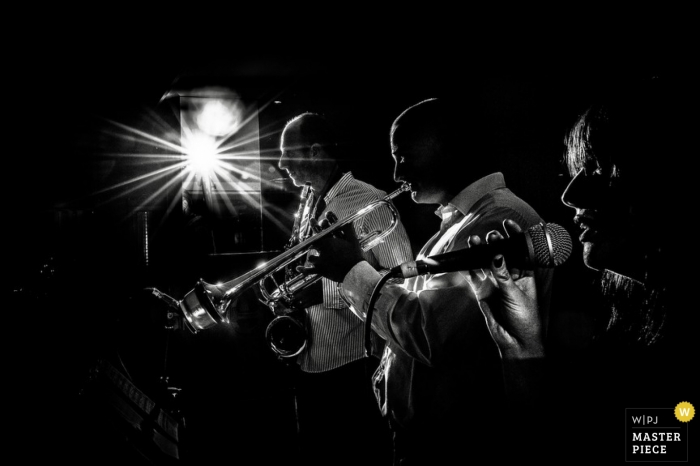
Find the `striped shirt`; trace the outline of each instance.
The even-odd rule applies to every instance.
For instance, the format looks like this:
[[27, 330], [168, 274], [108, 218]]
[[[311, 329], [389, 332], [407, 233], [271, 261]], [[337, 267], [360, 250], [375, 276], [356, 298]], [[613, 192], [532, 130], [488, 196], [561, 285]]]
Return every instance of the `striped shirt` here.
[[[304, 372], [325, 372], [364, 357], [364, 324], [348, 307], [340, 295], [335, 282], [322, 278], [323, 304], [314, 305], [306, 309], [308, 320], [309, 344], [307, 350], [298, 356], [298, 363]], [[357, 180], [348, 172], [324, 195], [325, 209], [320, 213], [319, 218], [331, 210], [340, 220], [353, 214], [373, 202], [385, 198], [386, 193], [364, 182]], [[378, 270], [390, 268], [413, 259], [412, 249], [403, 224], [399, 220], [394, 230], [378, 245], [363, 255], [367, 261]], [[372, 231], [382, 230], [391, 223], [392, 217], [388, 208], [382, 207], [354, 222], [358, 238]]]

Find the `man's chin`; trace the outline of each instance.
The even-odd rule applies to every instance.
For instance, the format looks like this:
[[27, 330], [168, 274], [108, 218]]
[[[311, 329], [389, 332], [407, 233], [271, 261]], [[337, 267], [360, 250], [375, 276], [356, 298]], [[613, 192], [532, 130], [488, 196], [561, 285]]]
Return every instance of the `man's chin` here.
[[419, 191], [412, 190], [410, 195], [412, 199], [415, 203], [420, 204], [424, 203], [424, 198]]
[[435, 199], [428, 195], [424, 192], [418, 191], [411, 191], [411, 196], [414, 203], [419, 204], [440, 204]]

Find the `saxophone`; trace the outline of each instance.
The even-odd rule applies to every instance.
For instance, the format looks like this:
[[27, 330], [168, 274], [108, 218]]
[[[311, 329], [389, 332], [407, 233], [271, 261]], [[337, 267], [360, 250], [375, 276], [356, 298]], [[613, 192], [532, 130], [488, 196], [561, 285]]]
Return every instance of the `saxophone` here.
[[[308, 337], [306, 311], [295, 303], [287, 300], [279, 300], [271, 308], [275, 317], [268, 325], [265, 333], [266, 339], [272, 350], [281, 358], [292, 358], [297, 356], [307, 347]], [[300, 195], [300, 203], [297, 209], [291, 237], [283, 250], [287, 251], [310, 237], [313, 231], [309, 221], [314, 197], [310, 183], [306, 183]], [[296, 271], [296, 265], [300, 265], [300, 262], [293, 262], [284, 267], [284, 283], [289, 283], [302, 278], [300, 273]], [[264, 281], [259, 285], [264, 289]]]

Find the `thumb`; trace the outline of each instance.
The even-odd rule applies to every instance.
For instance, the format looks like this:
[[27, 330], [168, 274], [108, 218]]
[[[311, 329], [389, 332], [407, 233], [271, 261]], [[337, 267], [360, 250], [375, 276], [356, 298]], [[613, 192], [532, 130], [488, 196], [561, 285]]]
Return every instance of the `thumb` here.
[[495, 279], [502, 294], [507, 295], [511, 295], [517, 288], [512, 276], [507, 266], [504, 256], [500, 254], [494, 258], [491, 267], [491, 271]]
[[491, 269], [493, 275], [499, 283], [506, 284], [510, 281], [512, 282], [512, 278], [509, 272], [503, 254], [498, 254], [500, 255], [495, 256], [492, 262]]
[[497, 283], [502, 297], [504, 301], [512, 304], [517, 303], [521, 303], [523, 300], [523, 292], [515, 282], [511, 273], [508, 268], [503, 255], [497, 255], [492, 262], [491, 269], [492, 274]]

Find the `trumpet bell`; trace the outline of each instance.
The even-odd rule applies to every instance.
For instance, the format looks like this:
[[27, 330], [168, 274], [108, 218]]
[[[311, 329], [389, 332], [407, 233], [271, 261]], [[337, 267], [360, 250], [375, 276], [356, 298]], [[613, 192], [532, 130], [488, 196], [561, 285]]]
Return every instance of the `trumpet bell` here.
[[189, 329], [193, 333], [209, 328], [224, 322], [228, 322], [228, 318], [225, 311], [226, 307], [222, 306], [216, 307], [213, 302], [220, 300], [220, 294], [216, 287], [200, 280], [191, 291], [186, 294], [179, 304], [180, 309], [185, 319], [186, 324]]

